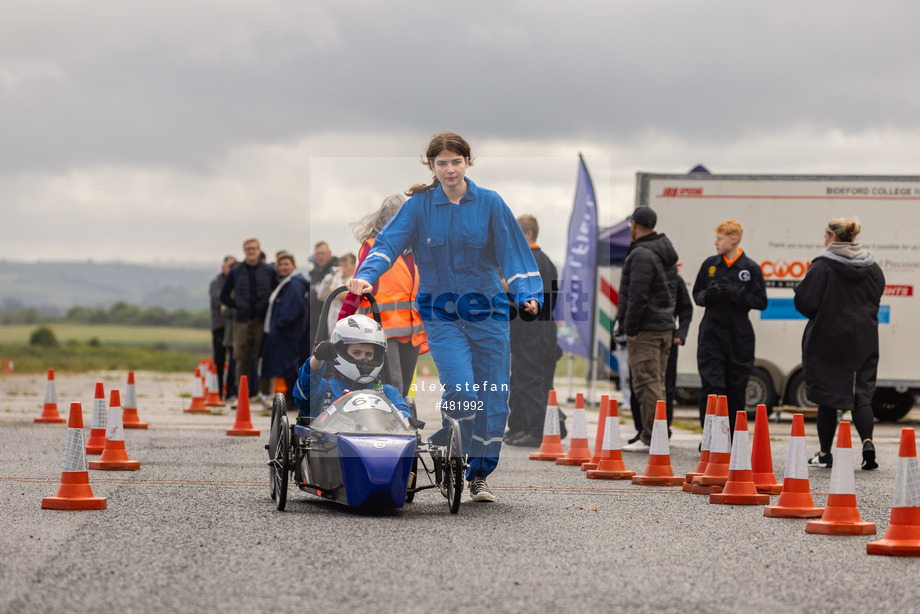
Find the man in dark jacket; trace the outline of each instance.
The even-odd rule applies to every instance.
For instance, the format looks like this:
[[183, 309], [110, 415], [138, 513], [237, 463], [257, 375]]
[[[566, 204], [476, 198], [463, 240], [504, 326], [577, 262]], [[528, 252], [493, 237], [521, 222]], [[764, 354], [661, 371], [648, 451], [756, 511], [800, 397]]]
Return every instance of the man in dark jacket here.
[[[231, 268], [237, 262], [235, 257], [229, 255], [224, 258], [220, 273], [210, 282], [209, 290], [212, 336], [212, 352], [217, 371], [218, 383], [224, 383], [224, 369], [226, 358], [226, 349], [223, 343], [227, 322], [221, 312], [220, 294], [224, 283]], [[227, 388], [228, 396], [233, 396], [235, 386], [230, 384]], [[222, 384], [219, 389], [220, 398], [224, 399], [224, 390]]]
[[510, 325], [511, 349], [511, 375], [509, 385], [509, 406], [508, 431], [504, 441], [510, 445], [529, 447], [539, 447], [542, 440], [548, 394], [553, 385], [556, 363], [563, 353], [557, 342], [557, 329], [552, 316], [557, 295], [558, 273], [556, 267], [536, 243], [539, 227], [536, 218], [531, 215], [521, 215], [517, 220], [529, 244], [542, 280], [544, 292], [543, 307], [537, 315], [531, 315], [521, 310], [512, 310], [512, 319]]
[[[313, 290], [310, 295], [309, 310], [309, 339], [308, 346], [312, 348], [315, 338], [319, 320], [324, 301], [318, 298], [317, 292], [325, 276], [331, 272], [338, 264], [338, 259], [332, 255], [331, 249], [325, 241], [320, 241], [315, 244], [313, 255], [311, 259], [313, 267], [310, 273], [310, 286]], [[331, 335], [331, 330], [327, 332]]]
[[744, 254], [739, 245], [744, 229], [739, 222], [730, 219], [722, 222], [714, 229], [716, 234], [715, 245], [717, 254], [704, 260], [692, 289], [694, 301], [705, 310], [698, 332], [698, 369], [701, 379], [699, 402], [700, 424], [704, 424], [708, 394], [727, 395], [730, 429], [733, 434], [736, 412], [745, 409], [747, 383], [754, 365], [755, 337], [749, 318], [750, 309], [764, 310], [767, 305], [765, 284], [760, 265]]
[[[237, 366], [236, 375], [238, 389], [240, 376], [245, 374], [249, 376], [249, 381], [255, 381], [252, 367], [259, 354], [263, 336], [263, 327], [271, 293], [278, 284], [278, 276], [275, 268], [261, 260], [260, 242], [254, 238], [248, 238], [243, 243], [245, 258], [242, 263], [237, 263], [230, 271], [222, 287], [220, 297], [221, 303], [234, 309], [233, 336], [233, 350]], [[259, 382], [260, 391], [264, 396], [270, 394], [269, 381]], [[239, 395], [248, 394], [243, 390], [238, 390]]]
[[623, 447], [624, 452], [649, 452], [657, 400], [664, 400], [667, 360], [673, 345], [674, 317], [679, 282], [676, 265], [679, 257], [669, 239], [654, 230], [657, 222], [657, 214], [650, 207], [638, 207], [631, 219], [630, 232], [633, 240], [626, 255], [621, 276], [617, 329], [626, 335], [629, 366], [635, 398], [632, 411], [641, 410], [642, 428], [639, 440]]

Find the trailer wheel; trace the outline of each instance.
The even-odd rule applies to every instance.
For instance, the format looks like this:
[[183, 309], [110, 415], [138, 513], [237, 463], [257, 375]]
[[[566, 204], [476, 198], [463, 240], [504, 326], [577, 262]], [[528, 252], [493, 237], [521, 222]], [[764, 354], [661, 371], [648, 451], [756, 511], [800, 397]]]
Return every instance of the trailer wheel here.
[[900, 393], [891, 388], [877, 388], [872, 401], [873, 412], [876, 418], [881, 421], [895, 422], [909, 413], [913, 406], [915, 401], [915, 394], [911, 391]]
[[798, 370], [789, 380], [784, 398], [785, 404], [796, 407], [809, 408], [817, 408], [816, 404], [808, 400], [806, 396], [806, 388], [803, 370]]
[[699, 406], [699, 400], [700, 388], [689, 388], [677, 387], [675, 390], [675, 400], [677, 404], [695, 407]]
[[756, 416], [756, 409], [757, 405], [762, 404], [766, 405], [768, 415], [772, 412], [777, 400], [771, 377], [767, 371], [759, 367], [754, 367], [748, 381], [746, 389], [746, 408], [749, 419], [753, 420]]

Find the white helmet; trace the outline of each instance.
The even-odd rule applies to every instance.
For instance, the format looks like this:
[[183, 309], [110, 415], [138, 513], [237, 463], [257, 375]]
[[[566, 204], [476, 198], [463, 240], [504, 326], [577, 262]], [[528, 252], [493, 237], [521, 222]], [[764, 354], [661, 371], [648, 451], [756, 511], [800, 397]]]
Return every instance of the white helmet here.
[[[380, 374], [384, 363], [387, 345], [387, 338], [380, 324], [367, 315], [351, 315], [337, 322], [330, 337], [330, 342], [335, 345], [338, 356], [333, 362], [333, 366], [342, 376], [358, 384], [366, 385], [376, 380]], [[376, 348], [373, 359], [357, 361], [347, 354], [347, 346], [354, 344], [370, 344]]]

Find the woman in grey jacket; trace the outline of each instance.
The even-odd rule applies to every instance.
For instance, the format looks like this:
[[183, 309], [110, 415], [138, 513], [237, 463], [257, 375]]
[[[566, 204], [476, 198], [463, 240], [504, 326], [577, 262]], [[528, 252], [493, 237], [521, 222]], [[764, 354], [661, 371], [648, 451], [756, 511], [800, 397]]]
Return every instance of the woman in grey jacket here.
[[830, 222], [825, 231], [826, 250], [813, 260], [804, 279], [795, 290], [795, 305], [797, 310], [808, 318], [802, 341], [803, 361], [807, 398], [818, 405], [817, 426], [821, 450], [808, 463], [813, 466], [832, 467], [833, 460], [830, 452], [837, 425], [837, 410], [851, 410], [853, 423], [862, 441], [863, 470], [877, 469], [874, 445], [872, 441], [874, 418], [871, 403], [875, 388], [879, 356], [878, 313], [885, 284], [884, 276], [871, 253], [864, 251], [856, 241], [861, 228], [858, 221], [841, 218]]

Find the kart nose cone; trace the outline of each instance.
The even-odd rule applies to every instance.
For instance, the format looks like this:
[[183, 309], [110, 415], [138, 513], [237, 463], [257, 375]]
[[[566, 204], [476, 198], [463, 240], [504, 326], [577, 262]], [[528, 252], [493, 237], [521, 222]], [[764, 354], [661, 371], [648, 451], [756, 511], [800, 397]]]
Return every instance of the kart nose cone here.
[[412, 436], [340, 435], [338, 444], [343, 484], [348, 506], [402, 507], [405, 499], [409, 475], [415, 454], [416, 438]]

